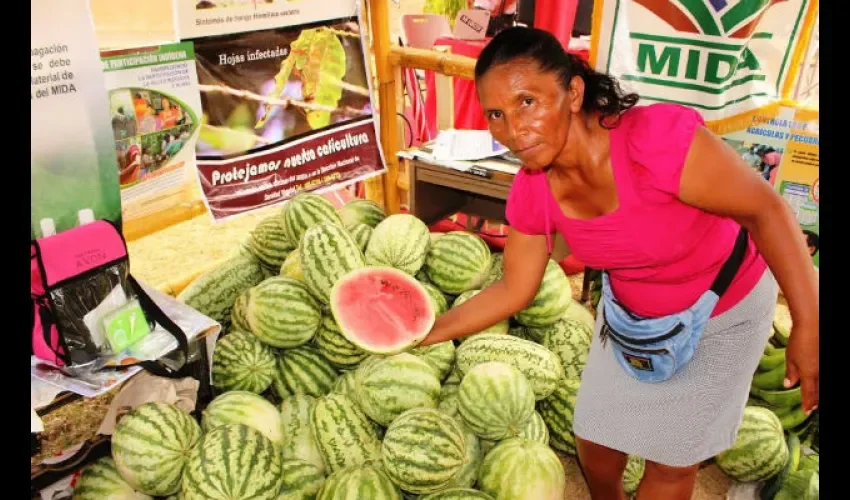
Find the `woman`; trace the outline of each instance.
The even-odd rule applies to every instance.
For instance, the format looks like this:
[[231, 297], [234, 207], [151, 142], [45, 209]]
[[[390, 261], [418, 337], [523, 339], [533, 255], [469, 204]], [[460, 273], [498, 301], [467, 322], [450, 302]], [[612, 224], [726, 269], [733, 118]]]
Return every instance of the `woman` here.
[[[607, 270], [613, 301], [602, 306], [577, 400], [574, 423], [579, 459], [594, 499], [624, 499], [621, 478], [628, 453], [647, 459], [647, 469], [638, 493], [638, 499], [690, 499], [700, 463], [733, 445], [752, 377], [771, 330], [779, 285], [785, 291], [794, 324], [787, 351], [787, 385], [802, 383], [804, 410], [816, 409], [818, 399], [818, 284], [796, 221], [783, 200], [719, 138], [705, 128], [698, 112], [671, 103], [637, 107], [638, 95], [622, 93], [614, 78], [594, 71], [564, 49], [549, 33], [527, 28], [512, 28], [496, 36], [481, 53], [475, 68], [477, 91], [492, 134], [524, 163], [508, 197], [506, 214], [511, 227], [504, 252], [504, 278], [438, 319], [425, 345], [473, 334], [520, 311], [534, 298], [551, 251], [551, 232], [561, 232], [576, 257], [592, 268]], [[730, 284], [713, 309], [709, 309], [692, 358], [669, 379], [651, 383], [630, 376], [612, 353], [612, 342], [601, 342], [600, 331], [608, 304], [619, 304], [644, 318], [662, 318], [689, 309], [711, 285], [736, 246], [744, 253]]]

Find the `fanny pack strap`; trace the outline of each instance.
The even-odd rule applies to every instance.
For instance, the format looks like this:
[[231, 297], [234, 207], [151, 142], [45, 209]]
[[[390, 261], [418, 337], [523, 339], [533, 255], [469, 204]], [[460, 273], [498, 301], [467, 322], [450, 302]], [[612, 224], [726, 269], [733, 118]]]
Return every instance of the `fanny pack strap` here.
[[719, 297], [723, 295], [731, 284], [742, 264], [748, 247], [749, 237], [748, 233], [742, 225], [735, 242], [732, 252], [722, 267], [714, 281], [710, 289]]

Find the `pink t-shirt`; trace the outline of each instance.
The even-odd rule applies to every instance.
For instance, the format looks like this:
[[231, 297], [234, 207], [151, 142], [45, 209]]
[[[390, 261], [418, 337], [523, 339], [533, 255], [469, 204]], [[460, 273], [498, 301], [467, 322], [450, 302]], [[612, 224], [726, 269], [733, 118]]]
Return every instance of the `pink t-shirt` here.
[[[565, 216], [549, 188], [546, 173], [521, 170], [516, 177], [508, 197], [506, 216], [512, 228], [528, 235], [562, 234], [576, 258], [591, 268], [608, 270], [614, 295], [629, 309], [644, 317], [656, 317], [676, 313], [688, 308], [709, 288], [731, 252], [740, 227], [733, 219], [712, 214], [685, 204], [678, 199], [680, 179], [686, 157], [697, 128], [705, 123], [699, 113], [687, 107], [671, 104], [655, 104], [635, 107], [624, 113], [618, 126], [610, 131], [610, 156], [619, 202], [617, 211], [588, 220], [573, 219]], [[714, 310], [713, 316], [723, 313], [744, 298], [758, 282], [767, 266], [751, 239], [742, 267]]]

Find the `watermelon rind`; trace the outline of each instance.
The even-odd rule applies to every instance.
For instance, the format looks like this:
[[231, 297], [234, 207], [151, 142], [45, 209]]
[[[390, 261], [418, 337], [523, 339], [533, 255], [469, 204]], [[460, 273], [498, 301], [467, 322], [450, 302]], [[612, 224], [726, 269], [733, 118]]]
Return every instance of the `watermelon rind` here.
[[356, 370], [350, 370], [340, 374], [333, 387], [330, 392], [347, 395], [353, 398], [356, 397]]
[[430, 283], [417, 279], [422, 285], [428, 294], [432, 301], [435, 309], [435, 315], [439, 316], [445, 313], [449, 309], [449, 304], [445, 296], [437, 287]]
[[535, 410], [525, 426], [519, 431], [518, 436], [527, 439], [549, 445], [549, 430], [541, 415]]
[[[419, 344], [430, 332], [436, 319], [434, 305], [422, 284], [410, 275], [394, 268], [369, 266], [350, 272], [337, 281], [330, 293], [330, 309], [342, 333], [348, 341], [362, 350], [371, 354], [384, 355], [396, 354], [407, 350]], [[361, 334], [374, 335], [374, 331], [359, 332], [349, 326], [342, 320], [343, 306], [346, 303], [341, 295], [343, 290], [351, 282], [370, 282], [370, 275], [378, 275], [380, 283], [385, 284], [388, 276], [398, 281], [410, 291], [417, 292], [422, 300], [414, 301], [423, 307], [415, 313], [427, 319], [420, 331], [408, 331], [402, 340], [396, 343], [387, 343], [380, 345], [370, 342]]]
[[503, 260], [504, 254], [500, 252], [491, 254], [491, 260], [490, 269], [487, 278], [483, 284], [482, 288], [486, 287], [502, 279], [504, 273]]
[[645, 472], [645, 460], [639, 456], [633, 455], [629, 455], [627, 461], [623, 477], [623, 487], [627, 496], [631, 497], [636, 493]]
[[550, 446], [564, 453], [576, 456], [575, 436], [573, 432], [573, 420], [580, 380], [564, 378], [557, 386], [556, 390], [545, 399], [538, 402], [537, 409], [547, 426], [550, 434]]
[[374, 231], [373, 227], [363, 224], [355, 224], [347, 227], [346, 228], [349, 232], [357, 244], [361, 251], [365, 253]]
[[330, 475], [317, 495], [316, 500], [402, 500], [402, 496], [400, 491], [378, 464], [371, 464], [367, 465], [348, 467], [337, 471]]
[[336, 225], [324, 223], [316, 225], [307, 230], [303, 237], [300, 248], [305, 283], [312, 294], [323, 304], [329, 303], [332, 288], [342, 277], [355, 270], [360, 269], [365, 266], [363, 253], [351, 235], [344, 229]]
[[287, 256], [296, 246], [288, 237], [285, 231], [283, 218], [279, 214], [275, 214], [260, 221], [251, 232], [247, 248], [266, 268], [279, 269]]
[[580, 379], [588, 357], [593, 333], [592, 329], [583, 322], [573, 319], [564, 317], [552, 325], [545, 327], [528, 327], [534, 336], [541, 336], [541, 345], [553, 352], [560, 358], [566, 377]]
[[395, 214], [389, 216], [376, 226], [372, 235], [365, 253], [366, 264], [371, 266], [388, 267], [393, 267], [413, 276], [422, 268], [430, 245], [430, 237], [428, 228], [423, 221], [410, 214]]
[[371, 200], [363, 199], [355, 199], [348, 202], [338, 210], [341, 219], [344, 225], [348, 227], [354, 224], [364, 224], [373, 228], [386, 218], [385, 212], [379, 204]]
[[476, 435], [483, 439], [494, 440], [503, 440], [517, 435], [525, 428], [534, 411], [535, 400], [531, 385], [523, 374], [511, 365], [497, 361], [478, 364], [467, 372], [460, 383], [458, 394], [458, 411], [464, 422]]
[[419, 500], [494, 500], [493, 497], [483, 492], [469, 488], [453, 488], [438, 492], [423, 497]]
[[273, 388], [276, 382], [282, 388], [275, 390], [281, 398], [294, 394], [304, 394], [316, 397], [322, 396], [330, 392], [338, 376], [336, 371], [329, 361], [323, 357], [318, 350], [308, 345], [304, 345], [296, 348], [279, 351], [277, 362], [278, 368], [276, 379], [273, 383]]
[[291, 199], [284, 205], [282, 212], [285, 232], [291, 242], [297, 246], [301, 243], [303, 237], [307, 230], [316, 225], [324, 223], [334, 224], [342, 227], [342, 221], [337, 211], [331, 202], [319, 195], [311, 193], [300, 193]]
[[313, 407], [316, 401], [314, 397], [302, 394], [298, 394], [287, 397], [281, 402], [280, 409], [283, 442], [281, 446], [281, 456], [285, 459], [300, 459], [313, 464], [323, 475], [326, 469], [319, 446], [310, 429], [310, 418]]
[[570, 282], [563, 270], [555, 261], [550, 259], [547, 264], [541, 283], [536, 294], [531, 303], [515, 315], [515, 319], [520, 323], [526, 326], [537, 327], [547, 326], [556, 322], [566, 314], [572, 301], [572, 292]]
[[478, 236], [468, 232], [454, 231], [446, 234], [432, 243], [425, 260], [424, 269], [429, 280], [443, 292], [452, 295], [458, 295], [466, 291], [481, 288], [489, 273], [491, 253], [486, 243]]
[[[481, 440], [469, 429], [458, 414], [455, 414], [453, 418], [457, 421], [463, 431], [465, 447], [464, 463], [460, 471], [445, 489], [456, 488], [472, 488], [477, 480], [478, 473], [481, 462], [483, 460], [484, 454], [481, 444]], [[442, 410], [439, 411], [446, 413]]]
[[204, 434], [200, 442], [190, 453], [183, 483], [183, 493], [185, 500], [277, 500], [282, 485], [282, 463], [278, 446], [260, 432], [248, 426], [239, 424], [230, 424], [217, 427]]
[[460, 374], [464, 375], [475, 366], [482, 363], [492, 361], [500, 361], [511, 365], [518, 369], [527, 379], [534, 391], [535, 399], [542, 400], [553, 392], [564, 377], [564, 370], [560, 359], [557, 354], [534, 342], [509, 335], [491, 334], [472, 335], [456, 349], [456, 367]]
[[[506, 319], [473, 334], [472, 335], [477, 335], [482, 333], [505, 334], [509, 332], [510, 325], [508, 319]], [[457, 296], [453, 302], [451, 307], [454, 308], [458, 307], [473, 297], [479, 294], [482, 290], [477, 289], [475, 290], [471, 290], [464, 292]], [[471, 336], [471, 335], [458, 339], [463, 342]]]
[[299, 281], [304, 282], [304, 277], [300, 249], [294, 248], [281, 265], [280, 270], [280, 275], [286, 277], [294, 279]]
[[245, 314], [252, 333], [267, 345], [280, 348], [291, 348], [306, 344], [312, 339], [318, 329], [321, 319], [321, 305], [310, 293], [302, 282], [289, 278], [277, 276], [265, 280], [253, 288], [248, 295], [248, 302]]
[[169, 496], [180, 490], [189, 452], [197, 445], [202, 433], [200, 425], [186, 412], [173, 405], [159, 402], [150, 402], [138, 406], [122, 417], [116, 425], [111, 438], [111, 452], [117, 469], [126, 482], [135, 490], [150, 496]]
[[243, 292], [261, 282], [265, 277], [261, 264], [255, 257], [244, 255], [236, 255], [196, 278], [178, 294], [177, 299], [204, 315], [219, 323], [225, 331], [230, 327], [231, 315], [231, 309], [238, 296]]
[[383, 426], [389, 426], [401, 413], [414, 408], [437, 408], [441, 386], [437, 371], [425, 361], [412, 354], [400, 353], [359, 367], [355, 374], [356, 396], [360, 406], [369, 418]]
[[314, 340], [315, 345], [320, 354], [336, 367], [343, 369], [355, 367], [364, 359], [369, 356], [369, 354], [351, 343], [342, 333], [334, 318], [331, 314], [325, 314], [322, 318], [322, 320]]
[[500, 442], [485, 456], [479, 471], [478, 486], [480, 490], [491, 495], [496, 500], [561, 500], [565, 499], [566, 479], [563, 463], [552, 449], [541, 443], [521, 438], [512, 438]]
[[260, 394], [269, 388], [276, 373], [276, 359], [272, 350], [253, 335], [242, 331], [233, 331], [218, 339], [214, 347], [212, 367], [212, 375], [213, 385], [221, 391], [242, 390]]
[[280, 414], [275, 406], [263, 397], [248, 391], [228, 391], [214, 398], [204, 410], [202, 416], [202, 427], [205, 432], [224, 425], [233, 424], [241, 424], [246, 425], [258, 431], [275, 443], [279, 445], [283, 442], [282, 423]]
[[153, 497], [137, 492], [122, 478], [115, 465], [114, 461], [111, 457], [107, 456], [98, 459], [84, 468], [73, 490], [73, 500], [102, 500], [106, 499], [125, 500], [152, 500]]
[[442, 489], [449, 485], [461, 471], [465, 463], [466, 447], [462, 427], [455, 419], [433, 408], [416, 408], [404, 412], [387, 428], [382, 445], [382, 458], [384, 469], [391, 480], [403, 490], [418, 494], [431, 493]]
[[451, 341], [445, 341], [429, 345], [417, 347], [413, 348], [410, 353], [422, 359], [437, 371], [439, 380], [442, 382], [449, 376], [454, 366], [456, 351], [455, 344]]
[[751, 406], [745, 406], [743, 413], [742, 420], [737, 431], [735, 444], [714, 458], [719, 468], [730, 477], [741, 482], [757, 481], [764, 480], [778, 473], [784, 466], [789, 454], [788, 448], [781, 422], [774, 412], [767, 408]]
[[381, 459], [381, 442], [371, 422], [352, 398], [344, 394], [331, 393], [316, 400], [311, 416], [311, 431], [318, 445], [328, 472], [332, 473], [345, 468], [363, 465]]
[[578, 301], [572, 300], [564, 316], [566, 318], [574, 319], [583, 323], [592, 331], [595, 329], [596, 319], [587, 307], [586, 307]]
[[307, 500], [314, 499], [325, 483], [326, 478], [323, 472], [313, 463], [295, 458], [284, 458], [281, 463], [282, 465], [282, 483], [280, 493], [276, 500]]

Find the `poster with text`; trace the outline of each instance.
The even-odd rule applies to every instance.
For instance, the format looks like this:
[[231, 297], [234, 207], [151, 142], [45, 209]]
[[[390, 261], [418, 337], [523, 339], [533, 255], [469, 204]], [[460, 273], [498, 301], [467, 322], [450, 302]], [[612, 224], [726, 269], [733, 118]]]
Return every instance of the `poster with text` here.
[[188, 42], [179, 43], [126, 50], [105, 52], [101, 54], [107, 86], [115, 155], [118, 165], [124, 220], [128, 222], [143, 217], [168, 211], [181, 204], [192, 204], [197, 186], [195, 162], [195, 146], [200, 123], [201, 107], [193, 44]]
[[773, 0], [595, 0], [593, 17], [598, 20], [592, 44], [592, 59], [597, 70], [612, 74], [620, 79], [625, 87], [640, 94], [642, 102], [673, 102], [696, 108], [709, 121], [719, 120], [758, 108], [787, 97], [796, 79], [818, 12], [818, 0]]
[[819, 268], [819, 113], [815, 110], [798, 108], [792, 105], [784, 105], [780, 103], [740, 117], [736, 122], [729, 122], [720, 132], [724, 140], [735, 149], [748, 164], [776, 189], [791, 208], [799, 224], [815, 266]]
[[121, 224], [121, 202], [118, 184], [118, 170], [110, 125], [108, 99], [93, 24], [86, 0], [34, 0], [31, 4], [31, 236], [35, 238], [72, 228], [91, 219], [106, 219]]
[[325, 190], [353, 183], [384, 172], [385, 168], [376, 131], [367, 70], [358, 17], [348, 17], [309, 24], [205, 37], [194, 40], [202, 107], [201, 127], [196, 148], [198, 173], [205, 200], [213, 217], [219, 220], [285, 201], [300, 192]]

